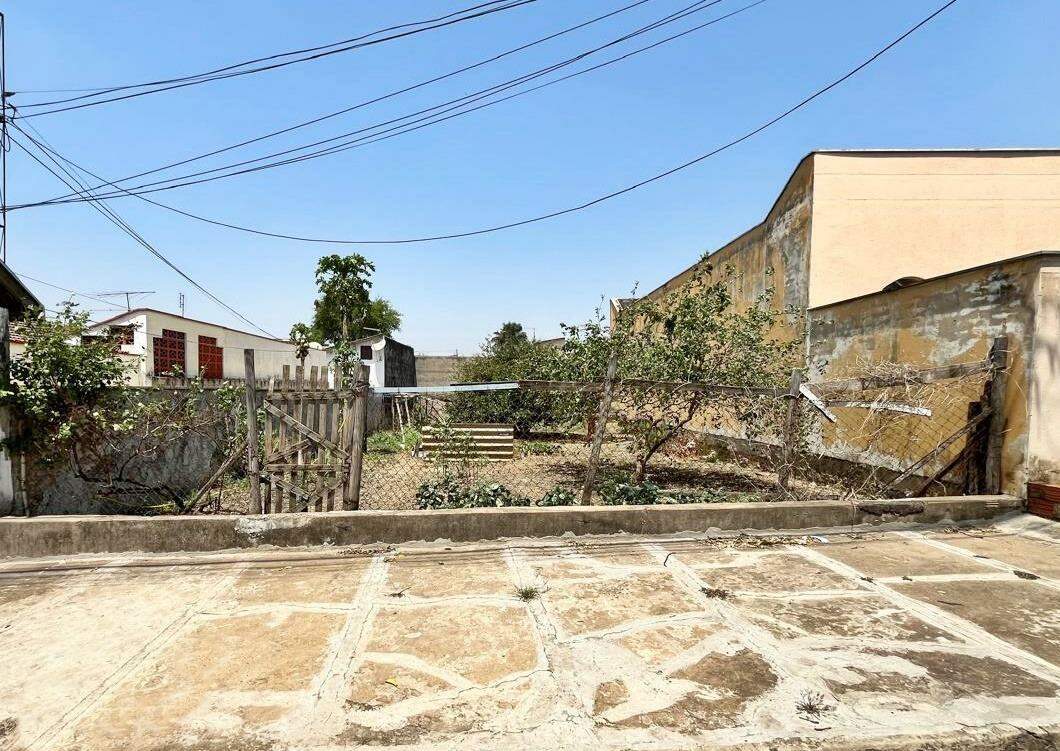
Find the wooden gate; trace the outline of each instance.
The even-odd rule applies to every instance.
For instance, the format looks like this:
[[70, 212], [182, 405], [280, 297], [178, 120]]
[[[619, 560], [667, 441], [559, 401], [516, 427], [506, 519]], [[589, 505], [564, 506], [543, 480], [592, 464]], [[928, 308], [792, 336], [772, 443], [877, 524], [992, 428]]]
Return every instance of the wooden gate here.
[[295, 368], [295, 378], [290, 380], [289, 366], [283, 366], [283, 379], [270, 385], [261, 404], [265, 413], [264, 430], [264, 454], [261, 469], [261, 489], [262, 507], [265, 513], [311, 511], [329, 511], [349, 507], [349, 481], [354, 438], [353, 421], [353, 391], [333, 388], [328, 385], [327, 372], [311, 367], [306, 381], [302, 367]]

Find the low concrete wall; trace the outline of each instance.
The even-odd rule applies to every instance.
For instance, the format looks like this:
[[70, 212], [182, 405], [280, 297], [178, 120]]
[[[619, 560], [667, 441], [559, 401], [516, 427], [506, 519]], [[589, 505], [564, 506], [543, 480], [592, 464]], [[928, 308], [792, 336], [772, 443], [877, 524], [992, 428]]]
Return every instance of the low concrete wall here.
[[264, 546], [349, 545], [441, 540], [470, 541], [517, 537], [545, 537], [569, 534], [664, 534], [718, 530], [800, 530], [855, 526], [910, 525], [983, 520], [1022, 509], [1022, 501], [1008, 496], [976, 496], [851, 503], [835, 501], [544, 508], [509, 508], [442, 511], [372, 511], [232, 516], [165, 517], [69, 516], [0, 519], [0, 557], [28, 557], [88, 553], [206, 551]]

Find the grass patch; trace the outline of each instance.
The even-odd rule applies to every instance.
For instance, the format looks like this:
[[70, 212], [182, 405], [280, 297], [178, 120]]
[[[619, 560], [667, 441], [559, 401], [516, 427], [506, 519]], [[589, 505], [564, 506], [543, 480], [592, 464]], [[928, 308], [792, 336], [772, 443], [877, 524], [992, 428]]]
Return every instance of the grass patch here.
[[797, 699], [795, 707], [798, 712], [815, 717], [817, 717], [821, 714], [833, 708], [826, 702], [824, 694], [814, 691], [804, 690]]
[[522, 586], [517, 588], [516, 593], [519, 599], [524, 602], [529, 602], [538, 598], [542, 592], [537, 586]]
[[703, 586], [699, 591], [709, 598], [726, 600], [731, 597], [731, 591], [721, 588], [713, 588], [715, 587]]
[[560, 446], [554, 443], [538, 440], [528, 440], [521, 443], [520, 448], [520, 452], [523, 457], [531, 456], [554, 455], [560, 453]]
[[369, 453], [384, 454], [392, 454], [411, 450], [420, 444], [420, 433], [413, 428], [409, 427], [401, 431], [382, 431], [371, 434], [367, 440], [367, 449]]

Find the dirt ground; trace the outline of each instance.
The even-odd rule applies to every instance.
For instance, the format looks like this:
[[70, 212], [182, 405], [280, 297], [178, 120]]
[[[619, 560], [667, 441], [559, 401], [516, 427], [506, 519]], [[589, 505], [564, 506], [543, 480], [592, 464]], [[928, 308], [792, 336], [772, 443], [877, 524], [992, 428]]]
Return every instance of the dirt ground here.
[[[516, 457], [505, 461], [471, 463], [467, 468], [469, 483], [501, 484], [515, 494], [535, 501], [558, 486], [579, 493], [585, 477], [589, 448], [583, 440], [559, 441], [516, 441]], [[678, 450], [655, 456], [649, 466], [648, 479], [666, 491], [684, 493], [710, 492], [715, 499], [747, 502], [772, 500], [777, 497], [776, 475], [750, 462], [726, 461], [714, 456], [702, 456]], [[387, 453], [370, 451], [366, 454], [362, 480], [361, 508], [369, 510], [407, 510], [417, 508], [416, 492], [423, 483], [440, 478], [444, 470], [441, 466], [411, 452]], [[624, 443], [612, 442], [603, 447], [598, 478], [627, 481], [634, 467], [633, 457]], [[795, 477], [790, 489], [798, 498], [827, 499], [840, 497], [844, 492], [842, 487], [817, 478], [817, 481]], [[228, 513], [248, 513], [249, 491], [246, 481], [229, 480], [221, 491], [220, 506]], [[451, 471], [463, 471], [464, 467], [452, 462]]]
[[0, 560], [0, 749], [75, 751], [320, 751], [352, 748], [463, 749], [933, 748], [1054, 749], [1060, 708], [1060, 525], [1022, 516], [987, 529], [947, 529], [785, 537], [705, 536], [575, 538], [484, 543], [241, 551], [218, 554], [123, 555]]

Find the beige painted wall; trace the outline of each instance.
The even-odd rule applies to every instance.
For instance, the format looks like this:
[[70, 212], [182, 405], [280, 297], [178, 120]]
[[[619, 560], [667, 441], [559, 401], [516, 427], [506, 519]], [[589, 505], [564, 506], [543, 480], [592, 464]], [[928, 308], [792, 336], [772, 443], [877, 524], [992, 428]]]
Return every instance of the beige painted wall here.
[[[736, 310], [745, 310], [764, 292], [771, 287], [774, 291], [773, 305], [778, 311], [787, 308], [805, 309], [807, 297], [807, 272], [813, 183], [810, 160], [804, 160], [795, 171], [762, 222], [710, 254], [707, 260], [713, 267], [716, 278], [731, 267], [733, 274], [731, 285]], [[689, 282], [695, 275], [697, 265], [693, 265], [646, 295], [647, 299], [659, 300]], [[784, 325], [792, 336], [802, 336], [801, 322], [785, 320]]]
[[1060, 152], [868, 153], [852, 154], [821, 153], [814, 155], [814, 186], [809, 291], [810, 308], [878, 291], [898, 278], [909, 276], [928, 278], [1043, 249], [1060, 249]]

